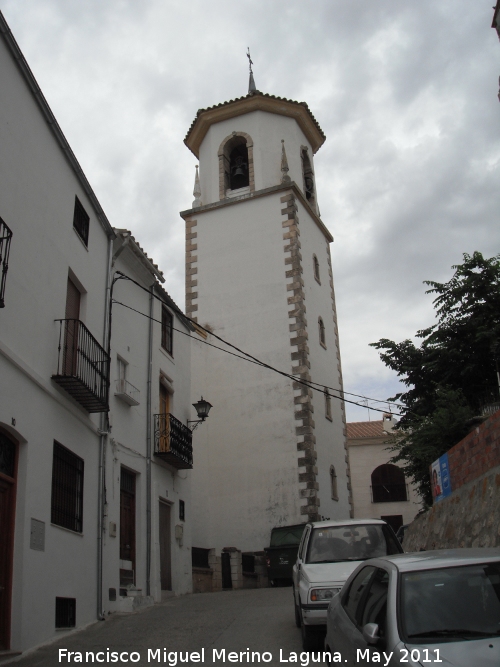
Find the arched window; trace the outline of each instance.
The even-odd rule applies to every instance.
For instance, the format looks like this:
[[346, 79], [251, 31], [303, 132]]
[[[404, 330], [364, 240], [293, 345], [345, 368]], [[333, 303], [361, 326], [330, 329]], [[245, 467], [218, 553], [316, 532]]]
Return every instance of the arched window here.
[[319, 317], [318, 320], [319, 335], [319, 339], [320, 345], [321, 345], [326, 348], [325, 326], [321, 317]]
[[330, 467], [330, 471], [331, 493], [331, 498], [334, 500], [338, 501], [338, 497], [337, 478], [335, 468], [332, 464]]
[[238, 190], [242, 188], [249, 187], [250, 191], [254, 191], [253, 164], [253, 143], [249, 135], [242, 132], [238, 133], [234, 132], [225, 139], [220, 146], [218, 154], [219, 158], [219, 191], [220, 199], [224, 198], [232, 191]]
[[330, 420], [332, 420], [331, 401], [331, 396], [330, 396], [327, 388], [324, 389], [325, 403], [325, 417]]
[[316, 280], [319, 284], [321, 284], [320, 277], [320, 273], [319, 262], [317, 257], [314, 253], [313, 258], [313, 262], [314, 276]]
[[403, 470], [396, 465], [387, 463], [379, 466], [373, 471], [371, 476], [372, 490], [372, 498], [374, 503], [385, 502], [408, 501], [406, 482]]
[[302, 147], [301, 152], [303, 176], [304, 189], [304, 193], [309, 203], [314, 207], [316, 203], [314, 175], [309, 156], [307, 147]]

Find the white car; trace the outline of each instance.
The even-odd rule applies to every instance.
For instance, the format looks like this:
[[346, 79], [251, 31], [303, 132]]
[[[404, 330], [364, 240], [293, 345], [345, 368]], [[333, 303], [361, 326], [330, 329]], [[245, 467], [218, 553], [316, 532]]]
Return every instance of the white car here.
[[331, 599], [342, 587], [355, 568], [365, 559], [401, 553], [403, 550], [392, 529], [384, 521], [375, 519], [360, 519], [354, 520], [313, 522], [306, 525], [299, 547], [297, 560], [293, 568], [293, 589], [296, 625], [302, 629], [303, 650], [319, 648], [326, 631], [327, 608]]

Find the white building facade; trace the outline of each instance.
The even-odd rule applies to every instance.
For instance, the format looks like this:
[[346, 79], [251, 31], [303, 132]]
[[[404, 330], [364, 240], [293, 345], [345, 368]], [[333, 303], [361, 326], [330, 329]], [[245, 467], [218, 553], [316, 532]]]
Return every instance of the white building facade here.
[[410, 524], [422, 507], [422, 503], [414, 485], [406, 479], [402, 469], [389, 461], [393, 455], [390, 449], [392, 432], [396, 422], [391, 414], [385, 414], [382, 420], [363, 422], [353, 422], [347, 424], [348, 443], [354, 513], [354, 518], [374, 518], [386, 520], [396, 531], [401, 525]]
[[[258, 551], [268, 546], [271, 528], [321, 518], [347, 518], [350, 514], [349, 479], [346, 449], [342, 379], [330, 250], [332, 236], [320, 218], [315, 187], [313, 156], [326, 138], [306, 105], [253, 91], [243, 98], [199, 111], [184, 141], [200, 162], [200, 178], [196, 182], [193, 208], [180, 214], [186, 221], [186, 313], [207, 331], [192, 342], [192, 398], [202, 395], [213, 404], [209, 422], [195, 433], [194, 450], [202, 465], [193, 471], [193, 501], [196, 511], [192, 546], [203, 548], [235, 547], [243, 551]], [[216, 335], [293, 378], [284, 376], [206, 345], [206, 341], [242, 355], [219, 341]]]
[[0, 110], [0, 263], [2, 274], [0, 318], [0, 651], [23, 651], [116, 611], [126, 611], [162, 598], [162, 590], [178, 594], [191, 591], [190, 504], [191, 432], [186, 423], [193, 410], [190, 404], [190, 325], [160, 284], [164, 278], [128, 231], [113, 230], [0, 12], [0, 79], [5, 93]]

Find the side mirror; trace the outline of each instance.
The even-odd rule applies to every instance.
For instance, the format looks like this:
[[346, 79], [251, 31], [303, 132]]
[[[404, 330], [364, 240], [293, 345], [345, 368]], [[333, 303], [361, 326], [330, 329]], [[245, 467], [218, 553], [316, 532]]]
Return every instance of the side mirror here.
[[378, 624], [374, 623], [367, 623], [362, 630], [362, 635], [364, 639], [368, 645], [376, 645], [380, 640], [379, 632], [379, 628]]

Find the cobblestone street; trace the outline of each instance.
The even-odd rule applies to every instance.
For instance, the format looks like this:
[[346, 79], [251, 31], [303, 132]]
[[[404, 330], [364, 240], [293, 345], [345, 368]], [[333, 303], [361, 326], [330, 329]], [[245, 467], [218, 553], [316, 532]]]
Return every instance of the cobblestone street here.
[[[133, 615], [116, 615], [104, 622], [98, 622], [80, 632], [63, 635], [55, 642], [8, 663], [17, 667], [53, 667], [58, 664], [73, 664], [75, 656], [71, 656], [71, 663], [64, 657], [60, 660], [60, 649], [82, 653], [82, 663], [87, 664], [93, 660], [86, 661], [86, 652], [104, 652], [103, 659], [107, 664], [107, 651], [130, 654], [135, 651], [140, 657], [134, 664], [141, 665], [152, 664], [168, 664], [168, 652], [177, 652], [178, 664], [196, 665], [196, 656], [186, 664], [186, 652], [204, 652], [204, 665], [218, 665], [231, 663], [228, 657], [229, 651], [246, 652], [249, 648], [248, 664], [259, 664], [257, 657], [251, 662], [251, 652], [272, 653], [272, 661], [267, 654], [260, 664], [276, 665], [280, 664], [280, 648], [285, 659], [292, 652], [301, 653], [300, 629], [295, 627], [291, 587], [245, 590], [191, 595], [170, 599]], [[238, 657], [238, 664], [247, 664], [247, 656]], [[148, 649], [154, 653], [159, 648], [154, 660]], [[214, 661], [214, 649], [219, 652]]]

